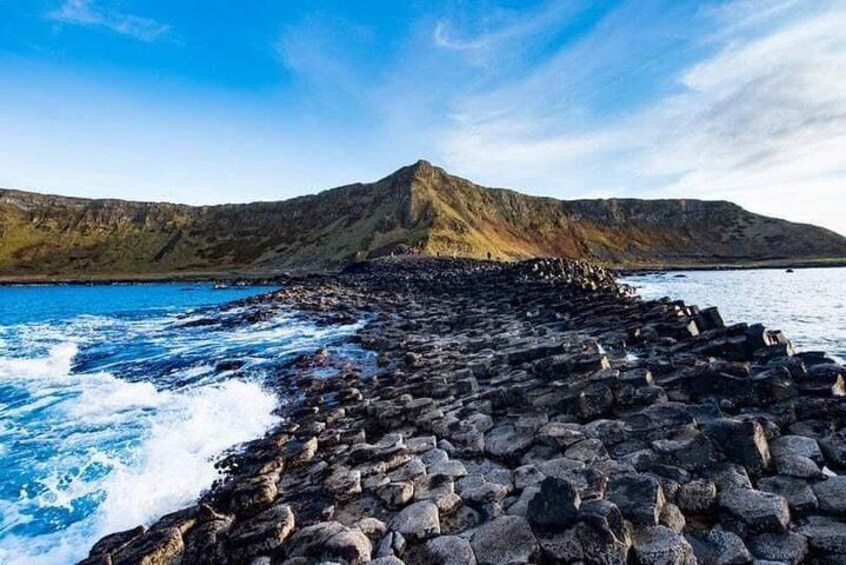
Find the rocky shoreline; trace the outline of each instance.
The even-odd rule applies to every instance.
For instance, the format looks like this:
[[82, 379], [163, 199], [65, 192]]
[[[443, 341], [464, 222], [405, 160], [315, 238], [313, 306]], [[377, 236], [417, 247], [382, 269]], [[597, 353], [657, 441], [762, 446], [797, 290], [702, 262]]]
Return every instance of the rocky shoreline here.
[[336, 362], [322, 352], [300, 360], [298, 374], [278, 386], [295, 395], [282, 426], [224, 461], [229, 475], [196, 505], [163, 517], [153, 525], [107, 536], [95, 544], [84, 563], [284, 564], [338, 563], [417, 564], [590, 563], [846, 563], [846, 476], [845, 369], [820, 352], [795, 352], [786, 336], [757, 324], [725, 327], [717, 309], [700, 310], [677, 301], [643, 301], [618, 285], [608, 271], [582, 263], [547, 258], [511, 264], [465, 260], [407, 258], [354, 265], [339, 275], [293, 278], [281, 291], [245, 301], [252, 322], [285, 308], [308, 312], [324, 324], [368, 319], [356, 341], [378, 355], [376, 375]]

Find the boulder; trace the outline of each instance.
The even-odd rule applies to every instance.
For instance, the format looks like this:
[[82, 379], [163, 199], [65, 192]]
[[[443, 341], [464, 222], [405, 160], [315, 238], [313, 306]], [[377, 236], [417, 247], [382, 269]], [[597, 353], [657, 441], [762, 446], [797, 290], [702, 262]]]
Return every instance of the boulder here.
[[472, 534], [470, 541], [479, 565], [521, 564], [530, 563], [539, 549], [538, 543], [526, 519], [518, 516], [501, 516], [477, 528]]
[[349, 528], [330, 537], [325, 543], [321, 552], [320, 558], [326, 561], [337, 561], [351, 565], [355, 565], [370, 562], [372, 551], [372, 546], [368, 537], [358, 529]]
[[791, 532], [782, 533], [766, 533], [751, 538], [748, 543], [749, 548], [757, 559], [786, 563], [790, 565], [797, 565], [805, 560], [808, 550], [808, 542], [804, 536]]
[[139, 526], [129, 530], [113, 533], [102, 538], [93, 545], [88, 556], [93, 557], [99, 555], [104, 555], [115, 552], [129, 543], [140, 538], [145, 534], [146, 530], [145, 526]]
[[697, 433], [691, 438], [675, 440], [665, 439], [652, 441], [651, 447], [659, 455], [665, 464], [676, 466], [691, 471], [706, 468], [716, 459], [713, 448], [705, 434]]
[[485, 436], [485, 452], [495, 458], [507, 461], [514, 461], [519, 459], [522, 454], [530, 447], [533, 441], [533, 434], [523, 433], [519, 433], [513, 425], [503, 425], [492, 429]]
[[468, 540], [457, 536], [439, 536], [428, 541], [416, 551], [414, 555], [410, 555], [407, 560], [408, 565], [477, 565], [476, 557]]
[[295, 525], [295, 516], [289, 505], [283, 504], [277, 504], [253, 517], [239, 522], [230, 530], [228, 538], [228, 547], [231, 555], [236, 559], [246, 561], [260, 555], [272, 554], [281, 548], [294, 529]]
[[701, 536], [692, 535], [688, 537], [698, 561], [703, 564], [734, 564], [741, 565], [753, 562], [753, 557], [741, 538], [734, 533], [713, 528], [707, 535]]
[[413, 483], [409, 481], [391, 482], [380, 487], [377, 492], [380, 499], [384, 501], [389, 508], [401, 508], [413, 498], [415, 491]]
[[842, 470], [846, 469], [846, 432], [840, 431], [841, 432], [831, 433], [820, 440], [819, 444], [824, 455], [825, 461], [830, 467], [838, 470]]
[[542, 529], [555, 529], [564, 528], [570, 525], [575, 521], [581, 501], [577, 490], [570, 482], [554, 477], [547, 477], [541, 482], [539, 491], [531, 500], [528, 505], [528, 517], [533, 526]]
[[718, 499], [719, 508], [724, 514], [729, 525], [743, 535], [750, 533], [757, 533], [769, 531], [785, 531], [790, 521], [790, 516], [788, 504], [784, 497], [771, 493], [748, 489], [731, 489], [720, 492]]
[[805, 537], [808, 541], [809, 548], [814, 555], [830, 559], [830, 562], [843, 562], [846, 558], [846, 524], [828, 517], [811, 516], [806, 523], [797, 529], [796, 533]]
[[538, 539], [543, 557], [543, 562], [554, 563], [588, 563], [602, 565], [617, 565], [625, 563], [630, 544], [628, 538], [618, 538], [607, 528], [593, 522], [580, 521], [568, 529], [556, 532], [547, 531], [540, 533]]
[[422, 541], [440, 534], [440, 525], [439, 510], [435, 502], [425, 500], [411, 504], [394, 516], [390, 523], [390, 528], [411, 540]]
[[846, 476], [830, 477], [813, 485], [813, 491], [819, 503], [819, 509], [821, 513], [830, 514], [835, 516], [846, 517]]
[[620, 510], [624, 517], [637, 524], [651, 526], [657, 525], [665, 500], [663, 490], [660, 483], [654, 477], [640, 474], [636, 475], [623, 475], [615, 478], [611, 481], [607, 495], [607, 499], [615, 504]]
[[784, 476], [765, 477], [757, 482], [760, 490], [776, 494], [783, 497], [787, 500], [791, 513], [796, 516], [803, 516], [812, 513], [817, 510], [819, 504], [816, 495], [807, 482], [802, 479]]
[[710, 512], [717, 498], [717, 489], [715, 483], [709, 480], [702, 479], [700, 480], [694, 480], [680, 486], [676, 496], [676, 503], [684, 513], [701, 514]]
[[640, 565], [693, 565], [697, 562], [691, 545], [683, 536], [664, 526], [650, 526], [635, 530], [633, 537], [633, 548], [631, 562]]
[[176, 528], [163, 528], [151, 530], [130, 542], [115, 552], [112, 556], [112, 562], [116, 564], [135, 563], [146, 565], [173, 565], [179, 563], [184, 550], [184, 543], [180, 531]]
[[703, 431], [712, 441], [716, 449], [722, 451], [728, 459], [743, 466], [751, 473], [758, 475], [770, 467], [771, 457], [767, 440], [764, 429], [760, 423], [752, 420], [737, 420], [724, 418], [711, 421], [703, 426]]

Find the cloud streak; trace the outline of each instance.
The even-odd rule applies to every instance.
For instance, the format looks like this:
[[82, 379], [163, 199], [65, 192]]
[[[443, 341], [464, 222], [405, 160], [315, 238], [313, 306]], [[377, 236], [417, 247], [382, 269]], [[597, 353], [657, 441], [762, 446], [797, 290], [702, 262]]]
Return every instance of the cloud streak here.
[[66, 0], [64, 4], [57, 9], [47, 14], [48, 19], [59, 23], [76, 25], [88, 27], [99, 27], [108, 29], [119, 34], [129, 36], [142, 41], [151, 42], [163, 37], [169, 30], [169, 26], [153, 19], [124, 13], [119, 11], [98, 6], [96, 0]]
[[[846, 72], [846, 49], [842, 30], [846, 28], [846, 8], [834, 3], [804, 11], [796, 2], [783, 2], [764, 13], [754, 10], [754, 2], [746, 0], [723, 6], [719, 12], [701, 14], [705, 26], [711, 25], [706, 54], [678, 71], [666, 94], [646, 101], [610, 121], [594, 110], [590, 89], [625, 88], [625, 77], [595, 69], [588, 54], [606, 51], [600, 62], [616, 51], [609, 36], [629, 38], [627, 28], [609, 18], [603, 35], [594, 34], [538, 66], [527, 80], [507, 82], [494, 89], [457, 102], [458, 113], [442, 141], [443, 152], [450, 166], [483, 180], [495, 179], [549, 194], [577, 197], [582, 190], [629, 196], [728, 198], [759, 212], [823, 223], [846, 234], [846, 224], [831, 200], [842, 190], [846, 171], [846, 85], [841, 78]], [[575, 60], [586, 60], [582, 75], [572, 66]], [[626, 59], [625, 67], [632, 70], [634, 62]]]

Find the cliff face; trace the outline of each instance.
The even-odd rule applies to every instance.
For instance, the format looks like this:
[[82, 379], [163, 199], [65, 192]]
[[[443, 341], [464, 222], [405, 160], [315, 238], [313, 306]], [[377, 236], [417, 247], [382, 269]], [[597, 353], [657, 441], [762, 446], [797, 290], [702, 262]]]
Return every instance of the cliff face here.
[[287, 201], [202, 207], [112, 200], [91, 200], [0, 190], [0, 276], [146, 275], [197, 272], [207, 273], [233, 271], [269, 272], [284, 269], [325, 269], [396, 251], [483, 257], [490, 251], [495, 257], [512, 259], [546, 255], [588, 258], [619, 265], [704, 264], [775, 260], [846, 259], [846, 239], [832, 231], [752, 214], [728, 202], [617, 199], [564, 201], [529, 196], [508, 190], [483, 188], [421, 161], [374, 183], [350, 185]]

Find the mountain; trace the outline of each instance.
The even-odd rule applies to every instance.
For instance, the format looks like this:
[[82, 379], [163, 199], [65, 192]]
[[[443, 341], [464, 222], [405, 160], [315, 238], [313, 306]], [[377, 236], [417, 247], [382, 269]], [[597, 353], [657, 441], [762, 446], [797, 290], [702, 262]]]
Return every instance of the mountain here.
[[526, 195], [509, 190], [485, 188], [452, 175], [422, 160], [371, 184], [354, 184], [284, 201], [197, 207], [176, 204], [82, 199], [0, 189], [0, 277], [20, 277], [153, 276], [160, 275], [334, 269], [354, 261], [395, 252], [412, 252], [483, 257], [490, 251], [497, 259], [550, 255], [591, 259], [618, 266], [671, 266], [803, 261], [846, 258], [846, 238], [829, 230], [753, 214], [729, 202], [682, 199], [668, 200], [604, 199], [563, 201]]

